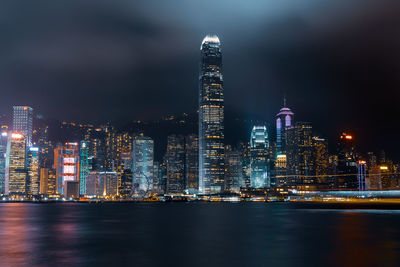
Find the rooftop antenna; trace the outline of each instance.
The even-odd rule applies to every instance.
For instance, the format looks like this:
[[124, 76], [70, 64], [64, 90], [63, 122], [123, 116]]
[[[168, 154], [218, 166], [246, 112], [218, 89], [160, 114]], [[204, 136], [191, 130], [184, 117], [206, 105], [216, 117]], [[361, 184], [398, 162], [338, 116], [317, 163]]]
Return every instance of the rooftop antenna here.
[[283, 101], [284, 101], [283, 103], [283, 107], [286, 107], [286, 101], [287, 103], [286, 94], [285, 92], [284, 97]]

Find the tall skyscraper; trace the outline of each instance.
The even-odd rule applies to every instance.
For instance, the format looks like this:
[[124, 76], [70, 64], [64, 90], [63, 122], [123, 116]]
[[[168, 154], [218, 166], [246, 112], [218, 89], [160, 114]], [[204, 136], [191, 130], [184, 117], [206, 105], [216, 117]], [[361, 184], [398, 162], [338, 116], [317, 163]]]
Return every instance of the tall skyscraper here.
[[286, 106], [286, 98], [284, 98], [284, 104], [280, 111], [276, 116], [276, 123], [277, 145], [277, 153], [280, 154], [286, 154], [287, 135], [286, 133], [287, 129], [291, 128], [293, 126], [294, 122], [294, 114], [291, 110], [291, 109]]
[[218, 37], [214, 35], [207, 35], [203, 40], [200, 48], [201, 52], [201, 56], [199, 82], [199, 191], [206, 194], [219, 192], [223, 189], [225, 169], [224, 162], [224, 98], [222, 68], [222, 55], [220, 45], [220, 41]]
[[5, 179], [5, 195], [21, 194], [25, 194], [26, 192], [26, 140], [24, 136], [20, 133], [12, 132], [10, 137], [8, 141], [7, 150], [6, 166]]
[[7, 148], [8, 136], [8, 132], [5, 130], [1, 130], [0, 135], [0, 194], [4, 194], [5, 192], [5, 181], [6, 163]]
[[154, 146], [154, 141], [149, 137], [142, 136], [138, 136], [133, 140], [132, 153], [132, 157], [133, 161], [132, 165], [133, 177], [133, 189], [134, 193], [141, 195], [151, 193], [152, 189], [153, 182], [153, 178]]
[[79, 181], [79, 160], [78, 143], [73, 143], [69, 142], [64, 145], [59, 144], [54, 151], [54, 169], [56, 170], [57, 184], [57, 192], [60, 194], [64, 194], [64, 189], [66, 182], [71, 181]]
[[185, 172], [184, 174], [185, 168], [185, 153], [184, 144], [185, 138], [181, 135], [170, 135], [168, 137], [166, 157], [167, 165], [167, 193], [183, 193], [185, 180], [184, 178]]
[[250, 166], [251, 170], [250, 179], [252, 188], [259, 188], [270, 187], [270, 179], [269, 160], [269, 156], [268, 152], [269, 148], [269, 143], [267, 130], [265, 126], [254, 126], [251, 133], [250, 143], [251, 149], [251, 153]]
[[14, 106], [13, 109], [14, 113], [13, 114], [13, 131], [21, 133], [25, 138], [28, 146], [31, 146], [32, 144], [33, 121], [33, 110], [31, 107], [27, 106]]
[[40, 185], [39, 176], [39, 148], [37, 147], [33, 147], [33, 146], [28, 148], [27, 157], [27, 190], [28, 194], [37, 195], [39, 194]]
[[79, 171], [80, 171], [79, 175], [80, 187], [80, 195], [86, 195], [86, 180], [89, 174], [89, 169], [88, 152], [88, 148], [87, 141], [81, 141], [80, 144], [80, 151], [79, 155], [80, 165]]

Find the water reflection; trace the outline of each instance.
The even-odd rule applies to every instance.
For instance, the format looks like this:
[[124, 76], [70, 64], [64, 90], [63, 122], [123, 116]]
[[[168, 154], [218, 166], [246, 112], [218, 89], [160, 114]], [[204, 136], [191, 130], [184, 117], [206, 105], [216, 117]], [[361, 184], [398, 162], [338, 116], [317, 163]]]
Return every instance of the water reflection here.
[[61, 203], [44, 205], [17, 203], [1, 203], [0, 208], [0, 266], [100, 266], [125, 265], [148, 266], [172, 265], [193, 266], [224, 266], [228, 265], [241, 266], [319, 266], [323, 265], [336, 266], [360, 266], [399, 265], [400, 214], [388, 212], [307, 210], [292, 209], [289, 203], [268, 204], [262, 203], [240, 203], [234, 204], [212, 203], [128, 204], [104, 204], [94, 205]]

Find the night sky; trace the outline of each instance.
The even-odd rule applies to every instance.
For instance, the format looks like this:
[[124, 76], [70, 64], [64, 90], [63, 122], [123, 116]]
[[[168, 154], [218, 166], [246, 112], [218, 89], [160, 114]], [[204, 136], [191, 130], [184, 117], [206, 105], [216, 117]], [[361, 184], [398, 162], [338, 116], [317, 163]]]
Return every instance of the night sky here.
[[106, 1], [101, 0], [29, 1], [10, 0], [0, 2], [0, 114], [10, 113], [14, 104], [29, 105], [45, 117], [84, 121], [104, 119], [115, 121], [141, 119], [157, 119], [165, 115], [196, 111], [198, 98], [198, 68], [200, 43], [207, 33], [218, 34], [222, 43], [227, 114], [239, 114], [244, 118], [262, 118], [273, 124], [274, 115], [278, 112], [285, 94], [297, 120], [312, 122], [316, 131], [332, 140], [344, 129], [354, 133], [361, 147], [371, 150], [386, 149], [392, 158], [400, 159], [398, 136], [400, 107], [400, 1], [373, 0], [242, 0], [212, 0], [190, 1], [186, 0]]

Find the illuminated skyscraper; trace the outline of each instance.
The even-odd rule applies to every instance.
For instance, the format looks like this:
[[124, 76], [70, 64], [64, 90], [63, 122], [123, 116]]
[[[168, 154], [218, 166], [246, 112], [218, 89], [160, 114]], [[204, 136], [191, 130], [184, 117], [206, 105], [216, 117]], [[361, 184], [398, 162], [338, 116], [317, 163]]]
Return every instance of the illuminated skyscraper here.
[[199, 176], [199, 163], [198, 140], [198, 136], [194, 134], [186, 136], [186, 144], [185, 148], [186, 158], [185, 166], [186, 164], [185, 171], [186, 180], [185, 183], [186, 189], [190, 191], [197, 191], [199, 182], [198, 180]]
[[28, 146], [31, 146], [32, 144], [33, 121], [33, 110], [31, 107], [27, 106], [14, 106], [13, 108], [14, 112], [13, 117], [13, 131], [21, 133], [25, 138]]
[[38, 195], [39, 193], [40, 186], [39, 175], [39, 148], [37, 147], [30, 147], [28, 148], [27, 157], [27, 183], [28, 193], [34, 195]]
[[224, 162], [224, 98], [222, 68], [222, 56], [219, 38], [216, 36], [207, 35], [203, 40], [200, 48], [201, 52], [201, 56], [199, 82], [199, 191], [205, 194], [219, 192], [223, 189], [225, 169]]
[[338, 145], [338, 159], [337, 174], [340, 175], [336, 178], [338, 179], [337, 184], [339, 188], [350, 189], [358, 189], [358, 179], [357, 175], [358, 171], [358, 157], [355, 149], [353, 136], [345, 133], [343, 133], [340, 137]]
[[80, 152], [79, 157], [80, 163], [80, 167], [79, 171], [80, 171], [79, 175], [80, 187], [80, 194], [84, 196], [85, 194], [86, 196], [86, 181], [89, 174], [89, 167], [88, 154], [88, 150], [87, 141], [81, 141], [80, 144]]
[[151, 193], [152, 189], [153, 182], [153, 178], [154, 146], [154, 141], [149, 137], [142, 136], [138, 136], [133, 140], [132, 153], [133, 165], [132, 169], [133, 175], [133, 189], [134, 193], [141, 195]]
[[280, 110], [280, 111], [276, 116], [276, 123], [277, 145], [277, 153], [280, 154], [285, 154], [286, 152], [287, 136], [286, 131], [287, 129], [292, 127], [293, 125], [294, 117], [294, 113], [289, 109], [291, 108], [286, 107], [286, 97], [284, 100], [284, 105]]
[[311, 123], [305, 122], [297, 122], [295, 127], [296, 135], [296, 148], [295, 165], [296, 175], [298, 178], [298, 183], [306, 186], [312, 184], [316, 184], [315, 173], [315, 161], [314, 152], [312, 131], [312, 127]]
[[8, 133], [6, 130], [2, 130], [0, 133], [0, 194], [4, 194], [5, 192], [5, 179], [6, 163], [7, 147], [8, 137]]
[[250, 180], [252, 188], [259, 188], [270, 187], [269, 155], [268, 152], [269, 147], [269, 143], [267, 130], [265, 126], [254, 126], [251, 133], [250, 143], [251, 149], [251, 156], [250, 165], [251, 169]]
[[79, 158], [78, 143], [65, 143], [65, 145], [60, 144], [55, 148], [54, 153], [54, 167], [56, 171], [57, 187], [57, 193], [61, 194], [65, 193], [63, 189], [67, 181], [79, 181]]
[[5, 195], [18, 194], [26, 194], [26, 167], [25, 163], [26, 157], [26, 140], [24, 136], [20, 133], [12, 132], [10, 137], [8, 141], [7, 150], [6, 166], [5, 181]]
[[233, 150], [229, 147], [227, 147], [225, 152], [226, 162], [226, 173], [225, 190], [235, 192], [239, 192], [241, 187], [244, 185], [243, 176], [242, 161], [241, 152], [237, 150]]
[[329, 166], [328, 144], [326, 140], [322, 138], [314, 136], [312, 142], [313, 140], [314, 152], [314, 161], [315, 159], [314, 167], [315, 169], [314, 174], [316, 175], [317, 181], [319, 184], [324, 183], [326, 184], [328, 182], [327, 177]]
[[167, 170], [167, 193], [182, 193], [184, 189], [184, 184], [185, 180], [184, 176], [185, 164], [185, 160], [184, 137], [180, 135], [169, 135], [168, 138], [167, 150], [166, 154]]

